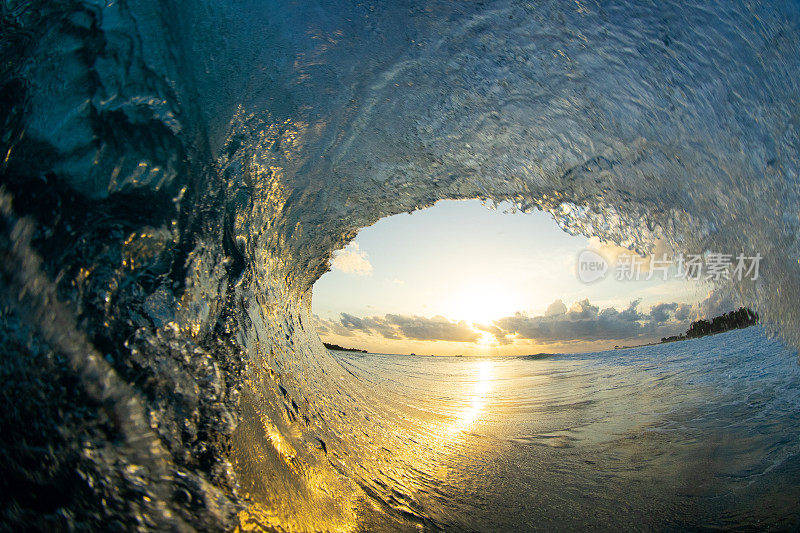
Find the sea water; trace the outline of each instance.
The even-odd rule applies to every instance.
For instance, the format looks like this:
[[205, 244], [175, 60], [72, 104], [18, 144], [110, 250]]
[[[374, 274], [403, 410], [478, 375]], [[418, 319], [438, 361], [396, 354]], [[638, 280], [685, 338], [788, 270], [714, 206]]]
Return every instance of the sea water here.
[[130, 0], [126, 2], [10, 0], [0, 4], [0, 337], [2, 393], [0, 408], [0, 517], [11, 529], [224, 530], [349, 531], [377, 523], [385, 530], [447, 526], [482, 529], [587, 523], [644, 527], [649, 524], [755, 524], [791, 515], [791, 438], [793, 353], [763, 353], [764, 340], [719, 348], [722, 337], [600, 356], [565, 356], [529, 361], [459, 359], [433, 388], [430, 373], [362, 372], [325, 351], [311, 316], [312, 289], [336, 251], [382, 217], [423, 208], [445, 199], [476, 199], [548, 211], [563, 228], [647, 253], [659, 239], [678, 252], [762, 255], [760, 277], [716, 283], [759, 313], [764, 329], [800, 347], [800, 110], [800, 10], [796, 1], [752, 2], [497, 0], [480, 2], [422, 1]]
[[778, 342], [766, 339], [758, 326], [694, 340], [604, 352], [526, 357], [429, 357], [335, 352], [336, 359], [367, 387], [378, 389], [385, 400], [375, 410], [389, 412], [418, 450], [402, 458], [416, 474], [412, 483], [405, 483], [421, 513], [448, 530], [479, 530], [669, 529], [766, 528], [793, 529], [800, 525], [800, 374], [795, 357]]

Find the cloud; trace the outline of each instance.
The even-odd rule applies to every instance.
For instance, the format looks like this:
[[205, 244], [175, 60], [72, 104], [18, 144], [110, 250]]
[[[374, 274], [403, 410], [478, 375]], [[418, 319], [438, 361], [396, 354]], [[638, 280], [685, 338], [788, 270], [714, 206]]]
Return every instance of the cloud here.
[[590, 318], [598, 314], [599, 308], [590, 304], [588, 298], [574, 303], [566, 314], [570, 320], [577, 320]]
[[[670, 313], [675, 313], [678, 307], [678, 303], [660, 303], [652, 307], [650, 313], [652, 320], [658, 323], [666, 322], [670, 317]], [[688, 317], [688, 313], [682, 318], [684, 319]]]
[[334, 268], [345, 273], [363, 276], [372, 273], [372, 264], [368, 261], [366, 252], [360, 250], [358, 243], [353, 242], [342, 250], [335, 252], [331, 264]]
[[379, 317], [371, 317], [361, 318], [345, 313], [341, 313], [340, 318], [340, 325], [349, 330], [356, 330], [366, 334], [378, 333], [388, 339], [397, 340], [401, 338], [395, 328], [383, 318]]
[[620, 255], [630, 255], [634, 253], [629, 249], [608, 241], [604, 241], [597, 237], [591, 237], [586, 247], [598, 253], [606, 259], [611, 264], [616, 264]]
[[385, 318], [387, 322], [396, 326], [405, 338], [417, 340], [439, 340], [455, 342], [474, 342], [481, 336], [465, 322], [453, 322], [441, 316], [430, 318], [415, 316], [395, 315], [387, 314]]
[[506, 332], [497, 326], [496, 325], [492, 325], [472, 324], [476, 329], [492, 334], [498, 342], [498, 343], [502, 345], [506, 345], [510, 344], [514, 341], [508, 337]]
[[545, 313], [545, 316], [553, 316], [562, 315], [567, 312], [567, 308], [561, 299], [557, 299], [548, 307]]
[[696, 314], [696, 318], [710, 319], [714, 317], [738, 308], [740, 304], [736, 303], [732, 298], [719, 289], [712, 289], [708, 294], [706, 298], [698, 304], [698, 311]]
[[575, 302], [566, 312], [561, 312], [565, 306], [561, 300], [555, 300], [544, 316], [530, 316], [520, 313], [495, 321], [494, 326], [500, 331], [491, 331], [486, 326], [479, 329], [492, 332], [499, 341], [501, 337], [507, 341], [509, 337], [533, 340], [543, 344], [582, 341], [619, 340], [646, 337], [655, 338], [676, 333], [688, 325], [686, 321], [677, 319], [670, 313], [679, 307], [677, 303], [662, 303], [652, 307], [649, 314], [639, 311], [639, 300], [632, 301], [625, 310], [620, 311], [612, 307], [601, 309], [586, 299]]
[[350, 329], [361, 330], [367, 332], [370, 330], [365, 324], [364, 320], [360, 318], [350, 314], [346, 313], [341, 313], [340, 317], [341, 325], [346, 328]]
[[691, 305], [683, 303], [678, 305], [674, 311], [674, 315], [675, 319], [682, 321], [690, 318], [693, 308]]
[[351, 336], [357, 333], [372, 335], [377, 334], [387, 339], [398, 340], [448, 341], [453, 342], [475, 342], [480, 338], [480, 334], [464, 321], [457, 322], [449, 320], [441, 316], [436, 316], [431, 318], [414, 315], [408, 315], [388, 314], [384, 316], [357, 317], [348, 313], [341, 313], [338, 322], [321, 319], [314, 316], [318, 331], [323, 334], [337, 334], [345, 336]]
[[453, 321], [441, 316], [427, 317], [415, 315], [387, 314], [383, 316], [360, 317], [342, 312], [338, 321], [322, 320], [315, 316], [319, 333], [349, 336], [356, 334], [377, 335], [393, 340], [439, 341], [475, 343], [481, 338], [481, 332], [489, 333], [502, 345], [512, 344], [517, 340], [530, 340], [540, 344], [643, 339], [655, 339], [680, 333], [688, 328], [690, 320], [716, 316], [735, 308], [731, 300], [717, 291], [711, 291], [705, 300], [694, 306], [672, 302], [661, 302], [652, 306], [648, 312], [640, 310], [640, 300], [633, 300], [623, 311], [613, 307], [601, 308], [586, 299], [575, 302], [568, 308], [562, 300], [555, 300], [547, 309], [544, 315], [532, 316], [520, 312], [500, 319], [488, 324], [469, 324], [463, 321]]
[[313, 315], [314, 324], [317, 332], [323, 335], [328, 335], [333, 334], [347, 337], [351, 337], [355, 335], [354, 331], [344, 326], [340, 323], [323, 319], [316, 315]]

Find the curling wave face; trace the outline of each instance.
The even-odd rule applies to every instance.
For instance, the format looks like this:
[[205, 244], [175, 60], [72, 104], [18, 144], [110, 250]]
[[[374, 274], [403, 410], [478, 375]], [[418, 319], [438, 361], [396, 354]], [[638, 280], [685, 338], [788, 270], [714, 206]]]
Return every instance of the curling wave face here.
[[[478, 198], [551, 211], [565, 230], [603, 237], [645, 252], [659, 237], [681, 252], [740, 251], [764, 255], [761, 278], [726, 284], [792, 346], [800, 344], [799, 200], [800, 142], [800, 11], [794, 2], [751, 4], [553, 2], [411, 3], [155, 2], [5, 2], [0, 9], [2, 64], [3, 277], [5, 378], [21, 385], [4, 398], [16, 407], [4, 416], [4, 448], [23, 438], [43, 451], [13, 451], [8, 470], [18, 486], [62, 493], [47, 504], [16, 492], [4, 501], [6, 520], [99, 524], [110, 518], [141, 527], [226, 528], [241, 520], [243, 527], [344, 530], [372, 515], [405, 526], [431, 526], [410, 495], [417, 427], [398, 424], [390, 402], [382, 402], [324, 350], [310, 322], [311, 286], [327, 268], [330, 254], [382, 217], [427, 206], [440, 199]], [[44, 460], [53, 466], [43, 474], [30, 465]]]

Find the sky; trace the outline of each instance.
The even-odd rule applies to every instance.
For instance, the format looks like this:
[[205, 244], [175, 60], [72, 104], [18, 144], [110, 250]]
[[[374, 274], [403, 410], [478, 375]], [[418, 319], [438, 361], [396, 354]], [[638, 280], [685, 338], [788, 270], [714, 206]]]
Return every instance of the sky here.
[[[675, 270], [654, 272], [648, 281], [647, 259], [640, 280], [619, 280], [615, 267], [634, 255], [630, 251], [594, 238], [568, 235], [555, 222], [549, 212], [511, 213], [508, 204], [491, 209], [476, 201], [443, 201], [428, 209], [388, 217], [361, 231], [347, 247], [334, 254], [330, 270], [313, 287], [312, 309], [320, 336], [327, 342], [377, 353], [407, 353], [438, 355], [517, 355], [546, 352], [584, 352], [649, 342], [685, 331], [692, 320], [732, 310], [733, 304], [701, 282], [674, 278]], [[578, 257], [586, 249], [600, 255], [609, 266], [604, 278], [585, 284], [578, 275]], [[656, 242], [656, 254], [663, 252]]]

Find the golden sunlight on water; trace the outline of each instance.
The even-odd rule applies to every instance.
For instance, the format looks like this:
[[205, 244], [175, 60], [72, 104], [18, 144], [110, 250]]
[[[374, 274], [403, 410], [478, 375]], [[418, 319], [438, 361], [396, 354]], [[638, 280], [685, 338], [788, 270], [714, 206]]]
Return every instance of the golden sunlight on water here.
[[[781, 365], [760, 383], [731, 383], [731, 375], [752, 374], [754, 345], [764, 340], [746, 331], [731, 337], [724, 356], [713, 349], [718, 339], [613, 352], [515, 358], [417, 357], [339, 352], [333, 354], [342, 369], [335, 382], [364, 385], [358, 411], [342, 396], [327, 417], [342, 415], [338, 442], [319, 432], [328, 449], [321, 452], [310, 439], [296, 438], [292, 423], [263, 416], [262, 398], [247, 397], [245, 414], [261, 421], [262, 430], [239, 442], [241, 480], [247, 482], [248, 509], [240, 514], [240, 531], [352, 531], [499, 530], [562, 529], [566, 523], [579, 529], [597, 520], [615, 530], [638, 519], [647, 530], [672, 519], [675, 508], [686, 509], [677, 525], [691, 525], [741, 507], [740, 494], [771, 500], [794, 481], [794, 466], [777, 471], [797, 451], [795, 423], [786, 424], [778, 433], [765, 432], [761, 416], [794, 418], [797, 376], [794, 363], [776, 351], [770, 360], [758, 359], [758, 365]], [[768, 403], [759, 388], [767, 382], [793, 399], [789, 402]], [[742, 520], [756, 525], [763, 515], [756, 503], [745, 508]], [[358, 465], [358, 477], [342, 476], [343, 465]], [[793, 504], [787, 500], [785, 512], [794, 520]], [[598, 501], [609, 513], [597, 516]], [[537, 507], [530, 507], [530, 495], [536, 494]]]
[[475, 369], [473, 390], [467, 399], [468, 403], [466, 407], [458, 413], [457, 417], [450, 425], [447, 429], [447, 433], [451, 434], [460, 432], [470, 427], [479, 418], [487, 403], [488, 395], [492, 388], [493, 368], [493, 361], [485, 360], [476, 362], [474, 367]]

